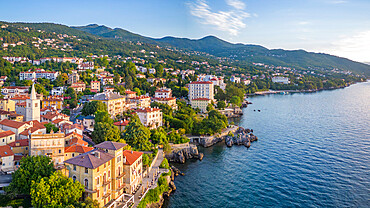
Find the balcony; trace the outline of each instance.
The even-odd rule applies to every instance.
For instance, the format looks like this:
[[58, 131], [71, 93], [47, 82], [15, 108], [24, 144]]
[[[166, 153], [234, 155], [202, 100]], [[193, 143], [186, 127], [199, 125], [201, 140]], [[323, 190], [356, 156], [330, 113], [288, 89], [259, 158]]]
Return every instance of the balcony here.
[[119, 190], [123, 189], [126, 185], [127, 184], [123, 183], [118, 187], [118, 191]]
[[111, 180], [105, 180], [107, 181], [103, 181], [103, 185], [107, 185], [111, 183]]
[[85, 188], [85, 192], [90, 193], [96, 193], [98, 191], [94, 190], [93, 190]]
[[104, 199], [111, 195], [111, 191], [107, 191], [107, 193], [103, 195], [103, 199]]
[[116, 179], [119, 179], [126, 175], [125, 171], [124, 173], [123, 171], [121, 174], [116, 177]]

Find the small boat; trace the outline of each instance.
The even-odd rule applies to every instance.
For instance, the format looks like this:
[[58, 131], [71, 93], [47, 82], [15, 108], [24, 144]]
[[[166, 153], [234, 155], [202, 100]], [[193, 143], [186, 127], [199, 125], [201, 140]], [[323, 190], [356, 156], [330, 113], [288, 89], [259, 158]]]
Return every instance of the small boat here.
[[258, 112], [261, 112], [261, 110], [258, 110]]

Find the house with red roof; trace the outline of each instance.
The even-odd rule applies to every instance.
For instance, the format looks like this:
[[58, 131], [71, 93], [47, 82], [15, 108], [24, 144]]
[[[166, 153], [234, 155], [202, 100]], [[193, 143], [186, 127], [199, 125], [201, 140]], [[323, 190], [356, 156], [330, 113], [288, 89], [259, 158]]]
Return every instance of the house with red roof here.
[[15, 133], [13, 131], [9, 130], [5, 131], [0, 132], [0, 146], [6, 145], [10, 143], [15, 141]]
[[11, 148], [14, 154], [17, 155], [29, 155], [29, 139], [21, 139], [17, 140], [8, 144]]
[[12, 151], [10, 146], [6, 145], [2, 145], [4, 146], [0, 146], [0, 172], [7, 172], [5, 173], [13, 172], [14, 170], [14, 155], [13, 151]]

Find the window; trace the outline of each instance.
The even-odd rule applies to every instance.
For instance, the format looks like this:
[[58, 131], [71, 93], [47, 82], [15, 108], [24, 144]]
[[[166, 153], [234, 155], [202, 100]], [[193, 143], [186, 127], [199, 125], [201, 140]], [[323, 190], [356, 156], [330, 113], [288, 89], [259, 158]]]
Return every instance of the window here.
[[61, 153], [61, 149], [59, 149], [59, 153]]
[[75, 157], [75, 155], [76, 154], [72, 153], [72, 157]]
[[73, 165], [73, 170], [76, 171], [76, 165]]
[[76, 181], [76, 177], [75, 174], [72, 178], [74, 182]]
[[88, 174], [88, 168], [85, 168], [85, 173]]
[[97, 177], [96, 182], [98, 186], [99, 184], [99, 177]]
[[88, 179], [85, 179], [84, 182], [85, 188], [88, 188]]

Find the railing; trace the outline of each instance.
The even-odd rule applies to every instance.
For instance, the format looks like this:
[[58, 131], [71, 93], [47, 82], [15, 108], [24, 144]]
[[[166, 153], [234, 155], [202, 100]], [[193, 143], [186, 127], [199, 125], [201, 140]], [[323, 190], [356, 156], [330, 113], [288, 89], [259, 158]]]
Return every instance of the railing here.
[[96, 193], [98, 191], [94, 190], [93, 190], [85, 188], [85, 192], [92, 193]]
[[111, 180], [105, 180], [107, 181], [103, 181], [103, 185], [106, 185], [111, 183]]
[[107, 193], [103, 195], [103, 198], [106, 198], [111, 195], [111, 192], [109, 191], [107, 191]]
[[125, 171], [124, 173], [123, 171], [121, 174], [116, 177], [116, 179], [122, 178], [122, 177], [126, 175]]

